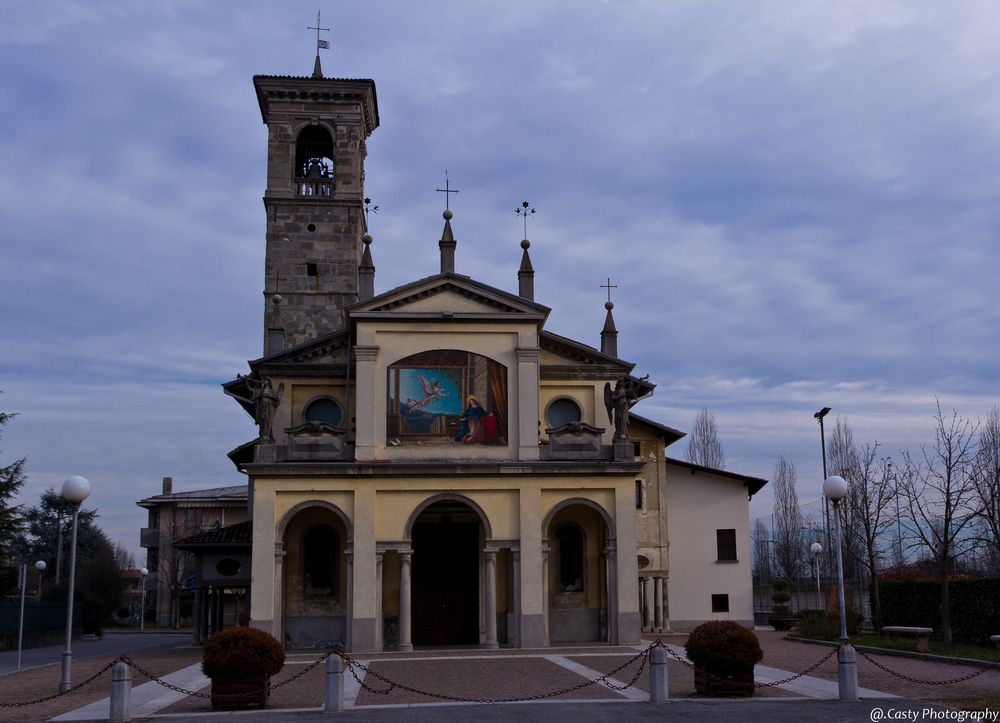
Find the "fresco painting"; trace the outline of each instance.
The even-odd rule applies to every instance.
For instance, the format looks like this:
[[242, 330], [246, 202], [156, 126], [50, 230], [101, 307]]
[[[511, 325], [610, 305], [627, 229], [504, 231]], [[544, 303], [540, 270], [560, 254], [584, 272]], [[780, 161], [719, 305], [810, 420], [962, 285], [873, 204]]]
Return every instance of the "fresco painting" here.
[[389, 367], [389, 392], [386, 429], [388, 446], [413, 443], [470, 444], [506, 444], [507, 428], [507, 370], [502, 364], [477, 354], [456, 350], [438, 350], [422, 353], [403, 359]]

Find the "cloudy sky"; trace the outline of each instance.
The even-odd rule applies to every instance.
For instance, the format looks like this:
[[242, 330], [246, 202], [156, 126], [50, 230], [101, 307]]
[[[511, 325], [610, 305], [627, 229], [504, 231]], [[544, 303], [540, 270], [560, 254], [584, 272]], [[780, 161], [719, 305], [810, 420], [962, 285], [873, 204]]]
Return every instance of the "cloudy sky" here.
[[[102, 524], [111, 537], [136, 547], [145, 516], [134, 501], [157, 493], [164, 475], [180, 490], [243, 483], [225, 453], [255, 435], [253, 423], [218, 387], [261, 354], [266, 138], [251, 80], [254, 74], [309, 75], [313, 65], [317, 3], [332, 47], [321, 55], [326, 76], [375, 79], [381, 123], [369, 141], [366, 192], [380, 208], [371, 225], [377, 293], [437, 271], [445, 168], [460, 194], [452, 200], [459, 272], [514, 292], [523, 228], [513, 209], [526, 199], [538, 210], [528, 227], [538, 300], [553, 308], [547, 329], [597, 346], [603, 322], [606, 278], [612, 278], [620, 354], [660, 386], [636, 411], [684, 430], [703, 405], [714, 411], [731, 470], [769, 479], [779, 454], [798, 465], [800, 500], [818, 498], [822, 462], [814, 412], [827, 405], [850, 420], [859, 442], [877, 440], [890, 455], [933, 439], [934, 402], [972, 417], [985, 415], [1000, 396], [1000, 307], [996, 304], [1000, 178], [1000, 7], [991, 2], [612, 0], [460, 2], [203, 1], [133, 2], [14, 0], [0, 5], [0, 384], [0, 410], [21, 413], [4, 431], [0, 463], [28, 455], [24, 503], [74, 473], [89, 477]], [[752, 517], [771, 511], [767, 487], [751, 504]]]

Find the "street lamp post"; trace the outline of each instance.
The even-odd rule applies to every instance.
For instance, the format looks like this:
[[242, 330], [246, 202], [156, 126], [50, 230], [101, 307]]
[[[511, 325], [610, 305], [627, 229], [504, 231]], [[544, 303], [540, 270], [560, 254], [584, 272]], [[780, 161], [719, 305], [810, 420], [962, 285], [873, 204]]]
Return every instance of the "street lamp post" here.
[[818, 605], [823, 606], [822, 595], [820, 585], [820, 573], [818, 557], [823, 551], [821, 544], [816, 542], [811, 545], [810, 549], [814, 557], [814, 562], [816, 570], [816, 579], [817, 587]]
[[838, 594], [841, 624], [841, 645], [838, 651], [838, 677], [840, 700], [858, 700], [858, 685], [855, 649], [849, 644], [846, 623], [846, 611], [841, 543], [842, 543], [839, 507], [849, 488], [847, 482], [841, 477], [835, 475], [826, 479], [823, 485], [824, 496], [832, 502], [834, 510], [836, 541], [838, 580]]
[[144, 631], [145, 596], [146, 594], [145, 580], [148, 573], [148, 568], [142, 567], [139, 572], [141, 583], [141, 595], [140, 618], [140, 631]]
[[38, 573], [38, 598], [39, 604], [41, 601], [41, 589], [42, 579], [43, 573], [46, 568], [46, 563], [43, 561], [37, 561], [35, 564], [35, 568]]
[[62, 495], [73, 505], [72, 518], [72, 526], [68, 575], [68, 593], [66, 639], [66, 649], [63, 654], [62, 665], [62, 679], [59, 685], [59, 693], [67, 692], [72, 688], [71, 673], [72, 653], [71, 649], [74, 593], [76, 544], [78, 523], [78, 515], [81, 504], [89, 495], [91, 490], [89, 481], [82, 476], [74, 475], [67, 479], [62, 486]]
[[[825, 449], [825, 438], [824, 419], [831, 410], [829, 407], [825, 407], [813, 415], [818, 420], [821, 430], [821, 447], [823, 470], [823, 479], [827, 479], [827, 467]], [[827, 549], [831, 549], [830, 518], [829, 501], [824, 498], [824, 522], [825, 542]], [[832, 572], [828, 563], [827, 575], [828, 585], [831, 583]]]

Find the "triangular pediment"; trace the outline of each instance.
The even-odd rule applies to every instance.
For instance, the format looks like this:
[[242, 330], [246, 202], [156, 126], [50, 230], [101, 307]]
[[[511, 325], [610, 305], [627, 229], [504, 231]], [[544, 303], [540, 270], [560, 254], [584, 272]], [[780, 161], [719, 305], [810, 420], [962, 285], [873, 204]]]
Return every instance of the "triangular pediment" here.
[[407, 318], [438, 319], [451, 317], [455, 318], [502, 321], [531, 321], [542, 324], [550, 311], [548, 307], [457, 274], [445, 273], [402, 286], [368, 300], [348, 307], [347, 312], [352, 322], [368, 319]]

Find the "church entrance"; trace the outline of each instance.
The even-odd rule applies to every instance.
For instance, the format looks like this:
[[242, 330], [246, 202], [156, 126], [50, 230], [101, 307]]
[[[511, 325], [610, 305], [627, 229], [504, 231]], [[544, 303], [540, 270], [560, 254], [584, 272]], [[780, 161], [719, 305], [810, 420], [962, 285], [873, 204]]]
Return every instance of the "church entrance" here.
[[467, 505], [456, 501], [443, 501], [428, 506], [417, 518], [412, 527], [412, 638], [413, 644], [427, 646], [474, 645], [479, 643], [479, 594], [480, 520], [478, 514]]

